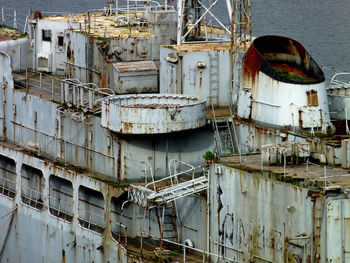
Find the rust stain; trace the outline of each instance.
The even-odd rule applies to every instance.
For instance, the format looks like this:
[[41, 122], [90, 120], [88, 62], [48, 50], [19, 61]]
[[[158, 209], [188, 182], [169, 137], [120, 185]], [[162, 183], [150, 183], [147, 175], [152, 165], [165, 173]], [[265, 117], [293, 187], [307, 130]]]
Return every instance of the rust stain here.
[[67, 51], [66, 56], [68, 59], [69, 60], [70, 60], [72, 55], [71, 47], [71, 43], [69, 40], [67, 47]]
[[63, 248], [62, 253], [62, 263], [66, 263], [66, 260], [65, 251]]
[[118, 146], [118, 152], [117, 167], [117, 182], [121, 181], [120, 180], [121, 168], [121, 145], [120, 141], [117, 142]]
[[107, 77], [105, 73], [103, 76], [102, 89], [106, 89], [107, 85], [106, 83], [107, 83], [106, 77]]
[[122, 122], [122, 132], [125, 133], [132, 133], [133, 131], [133, 123], [127, 122]]
[[263, 59], [261, 54], [259, 53], [255, 47], [253, 41], [253, 43], [245, 54], [243, 58], [242, 68], [243, 74], [243, 80], [249, 80], [252, 82], [252, 86], [254, 86], [257, 77], [259, 73], [261, 64]]

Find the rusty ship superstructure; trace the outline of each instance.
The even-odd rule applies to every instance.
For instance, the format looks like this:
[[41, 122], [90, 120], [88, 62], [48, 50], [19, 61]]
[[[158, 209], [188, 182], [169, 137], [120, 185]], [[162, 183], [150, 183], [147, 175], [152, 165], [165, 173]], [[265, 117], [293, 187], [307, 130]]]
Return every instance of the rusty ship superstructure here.
[[[195, 0], [161, 1], [127, 1], [125, 7], [110, 0], [105, 8], [80, 14], [47, 14], [41, 11], [31, 11], [22, 21], [15, 12], [12, 26], [2, 10], [2, 25], [0, 32], [0, 246], [0, 262], [299, 262], [350, 262], [349, 222], [350, 216], [349, 141], [347, 90], [350, 86], [345, 73], [336, 73], [328, 86], [323, 70], [299, 42], [288, 37], [271, 35], [252, 38], [250, 0]], [[215, 13], [217, 5], [224, 6], [228, 14], [226, 20]], [[24, 30], [18, 30], [20, 20]]]

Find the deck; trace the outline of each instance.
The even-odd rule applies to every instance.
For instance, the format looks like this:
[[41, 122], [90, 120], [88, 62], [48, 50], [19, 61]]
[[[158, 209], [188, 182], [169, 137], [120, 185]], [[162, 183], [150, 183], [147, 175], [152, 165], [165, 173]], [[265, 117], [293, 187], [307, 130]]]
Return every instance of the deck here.
[[13, 77], [14, 81], [15, 89], [21, 89], [27, 93], [50, 101], [61, 102], [61, 80], [63, 80], [63, 76], [54, 76], [42, 73], [35, 72], [28, 70], [26, 72], [20, 73], [13, 73]]
[[250, 155], [242, 155], [241, 157], [237, 155], [220, 158], [218, 162], [224, 165], [238, 169], [262, 173], [266, 172], [271, 175], [275, 175], [277, 179], [287, 182], [295, 182], [299, 184], [300, 180], [306, 183], [303, 185], [317, 185], [321, 186], [325, 189], [346, 189], [350, 188], [350, 175], [349, 171], [340, 167], [333, 167], [311, 162], [306, 159], [302, 160], [300, 158], [298, 163], [296, 159], [292, 161], [288, 159], [284, 168], [283, 161], [281, 165], [266, 165], [262, 163], [261, 156], [260, 154], [252, 154]]

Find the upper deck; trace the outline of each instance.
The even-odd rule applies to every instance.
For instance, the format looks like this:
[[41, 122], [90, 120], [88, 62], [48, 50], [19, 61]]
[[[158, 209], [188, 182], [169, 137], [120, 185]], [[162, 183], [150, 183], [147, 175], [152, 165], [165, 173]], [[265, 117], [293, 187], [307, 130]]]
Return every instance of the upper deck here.
[[350, 189], [350, 175], [347, 170], [343, 169], [340, 167], [333, 167], [314, 163], [309, 161], [298, 163], [296, 159], [287, 161], [285, 167], [283, 164], [283, 159], [281, 165], [271, 165], [263, 164], [261, 154], [254, 154], [250, 155], [222, 157], [218, 161], [222, 164], [231, 167], [247, 171], [266, 173], [268, 173], [271, 178], [291, 183], [294, 183], [300, 186], [318, 186], [322, 187], [326, 190], [331, 189]]
[[[151, 33], [149, 29], [145, 24], [135, 23], [126, 24], [118, 23], [115, 15], [111, 16], [108, 16], [103, 13], [98, 13], [94, 13], [74, 14], [65, 15], [47, 16], [41, 18], [41, 20], [46, 21], [50, 21], [65, 22], [72, 23], [79, 26], [74, 31], [80, 31], [89, 33], [90, 36], [98, 38], [112, 38], [119, 37], [117, 38], [140, 37], [155, 37], [154, 33]], [[128, 16], [130, 21], [135, 21], [142, 18], [142, 13], [129, 13]], [[127, 15], [122, 13], [118, 15], [118, 19], [126, 20]]]

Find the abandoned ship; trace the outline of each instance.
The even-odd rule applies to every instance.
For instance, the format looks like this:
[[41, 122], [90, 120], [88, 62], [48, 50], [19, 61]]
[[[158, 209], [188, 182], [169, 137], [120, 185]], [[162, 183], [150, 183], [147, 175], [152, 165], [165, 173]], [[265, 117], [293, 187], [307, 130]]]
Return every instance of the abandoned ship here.
[[159, 2], [127, 0], [124, 7], [109, 0], [105, 9], [78, 14], [46, 14], [40, 11], [30, 11], [20, 29], [19, 17], [14, 11], [12, 20], [5, 18], [3, 7], [0, 38], [0, 262], [271, 262], [323, 263], [350, 262], [350, 131], [348, 125], [350, 113], [350, 84], [346, 79], [347, 73], [337, 73], [328, 83], [322, 69], [298, 41], [284, 36], [270, 35], [252, 38], [250, 0], [225, 1], [230, 26], [214, 13], [217, 1], [184, 0]]

